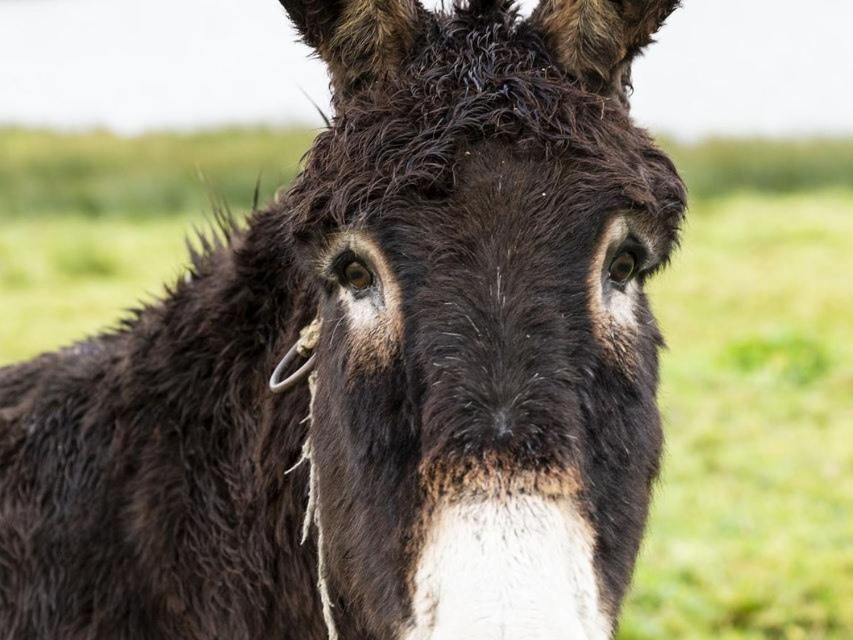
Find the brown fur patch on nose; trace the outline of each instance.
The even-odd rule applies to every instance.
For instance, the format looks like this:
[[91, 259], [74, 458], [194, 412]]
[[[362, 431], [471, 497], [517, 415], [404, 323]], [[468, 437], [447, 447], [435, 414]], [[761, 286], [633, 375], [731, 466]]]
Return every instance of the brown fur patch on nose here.
[[518, 463], [497, 454], [487, 454], [481, 457], [437, 462], [425, 462], [420, 469], [421, 483], [428, 502], [436, 503], [440, 500], [453, 500], [460, 497], [471, 498], [498, 498], [516, 495], [535, 495], [553, 498], [571, 497], [580, 494], [581, 482], [577, 471], [572, 468], [545, 468], [537, 469], [519, 468]]

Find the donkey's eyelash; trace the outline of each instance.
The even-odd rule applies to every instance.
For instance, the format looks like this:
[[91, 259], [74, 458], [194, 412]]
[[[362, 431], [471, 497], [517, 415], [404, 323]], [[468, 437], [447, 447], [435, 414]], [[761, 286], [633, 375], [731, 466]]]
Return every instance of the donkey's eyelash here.
[[[336, 285], [347, 288], [354, 297], [363, 298], [373, 291], [378, 281], [374, 267], [371, 261], [362, 255], [351, 249], [345, 249], [331, 260], [326, 275], [327, 279], [331, 285]], [[356, 271], [351, 271], [354, 266]]]
[[628, 235], [621, 239], [612, 243], [607, 251], [604, 267], [607, 267], [612, 259], [621, 253], [628, 252], [632, 254], [636, 259], [641, 268], [644, 268], [652, 262], [653, 255], [649, 249], [648, 245], [633, 233], [628, 233]]
[[642, 271], [651, 266], [652, 256], [646, 244], [634, 235], [630, 234], [617, 250], [617, 253], [627, 251], [633, 254], [638, 263], [638, 270]]
[[366, 261], [350, 249], [346, 249], [337, 254], [328, 264], [326, 271], [327, 277], [334, 279], [339, 279], [347, 265], [354, 260], [364, 262]]
[[610, 258], [622, 251], [629, 251], [634, 254], [638, 262], [638, 273], [642, 275], [648, 272], [655, 270], [661, 261], [662, 257], [658, 251], [654, 248], [655, 245], [647, 239], [644, 235], [629, 228], [627, 235], [621, 242], [615, 244], [611, 249]]

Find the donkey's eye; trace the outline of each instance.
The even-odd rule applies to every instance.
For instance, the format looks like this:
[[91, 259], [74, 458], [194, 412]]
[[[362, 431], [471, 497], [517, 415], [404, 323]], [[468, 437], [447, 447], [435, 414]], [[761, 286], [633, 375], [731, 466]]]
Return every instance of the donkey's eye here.
[[609, 268], [609, 277], [612, 282], [619, 285], [624, 285], [636, 275], [638, 264], [637, 258], [632, 252], [626, 251], [622, 251], [612, 261]]
[[373, 283], [373, 276], [369, 269], [361, 262], [357, 260], [352, 260], [345, 265], [342, 271], [342, 276], [343, 284], [359, 291], [369, 288]]

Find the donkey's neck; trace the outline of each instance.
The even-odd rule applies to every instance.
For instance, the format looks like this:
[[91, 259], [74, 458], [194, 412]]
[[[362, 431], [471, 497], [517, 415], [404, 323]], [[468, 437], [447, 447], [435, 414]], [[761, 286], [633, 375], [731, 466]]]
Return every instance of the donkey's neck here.
[[253, 215], [248, 228], [235, 231], [200, 255], [194, 253], [192, 268], [164, 300], [141, 311], [126, 333], [129, 365], [125, 382], [131, 395], [139, 394], [157, 407], [152, 412], [188, 427], [187, 435], [220, 435], [260, 446], [269, 454], [271, 442], [261, 442], [273, 431], [293, 437], [292, 450], [298, 451], [306, 428], [298, 425], [307, 412], [307, 385], [281, 397], [272, 396], [266, 385], [275, 364], [298, 337], [300, 331], [316, 314], [315, 294], [296, 265], [293, 249], [276, 215], [264, 212]]
[[[146, 515], [147, 525], [133, 532], [142, 550], [153, 545], [162, 557], [181, 558], [201, 578], [192, 584], [163, 582], [164, 600], [195, 590], [194, 598], [211, 599], [210, 584], [228, 595], [230, 611], [204, 615], [226, 615], [251, 634], [298, 625], [310, 631], [319, 619], [314, 586], [315, 554], [312, 543], [300, 547], [299, 539], [307, 494], [306, 469], [285, 473], [297, 461], [306, 436], [309, 399], [307, 384], [281, 396], [272, 396], [267, 387], [268, 376], [300, 331], [316, 314], [314, 291], [304, 282], [279, 218], [271, 213], [254, 214], [247, 229], [233, 233], [228, 242], [195, 258], [193, 272], [160, 303], [141, 312], [126, 335], [128, 369], [122, 373], [120, 405], [113, 410], [136, 424], [130, 450], [141, 459], [135, 478], [128, 484], [133, 510]], [[175, 496], [165, 496], [157, 485], [162, 477], [179, 479]]]

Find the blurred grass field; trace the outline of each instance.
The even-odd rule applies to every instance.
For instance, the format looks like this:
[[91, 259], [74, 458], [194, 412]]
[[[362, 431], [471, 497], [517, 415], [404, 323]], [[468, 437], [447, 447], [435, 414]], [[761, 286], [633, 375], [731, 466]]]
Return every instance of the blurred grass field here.
[[[668, 144], [691, 186], [692, 205], [682, 247], [672, 267], [651, 284], [650, 295], [671, 349], [663, 355], [661, 399], [668, 439], [664, 471], [620, 635], [621, 640], [673, 638], [726, 639], [840, 639], [853, 637], [853, 276], [853, 142], [766, 142], [724, 141], [688, 147]], [[191, 135], [154, 135], [127, 140], [104, 134], [66, 135], [8, 130], [0, 132], [0, 366], [63, 345], [113, 323], [127, 307], [162, 294], [162, 283], [178, 278], [186, 261], [183, 239], [192, 224], [202, 224], [210, 187], [239, 210], [248, 207], [260, 174], [262, 200], [291, 179], [312, 132], [232, 131]]]
[[[154, 134], [133, 138], [122, 138], [106, 132], [85, 133], [76, 135], [0, 127], [0, 221], [11, 216], [31, 218], [74, 213], [90, 217], [164, 216], [201, 211], [207, 207], [207, 189], [212, 188], [238, 210], [249, 206], [255, 182], [260, 178], [262, 202], [270, 198], [277, 187], [289, 183], [315, 132], [307, 130], [231, 129], [189, 134]], [[776, 194], [819, 189], [853, 189], [853, 140], [800, 140], [796, 141], [713, 140], [692, 146], [663, 141], [690, 186], [691, 197], [698, 201], [744, 191]]]

